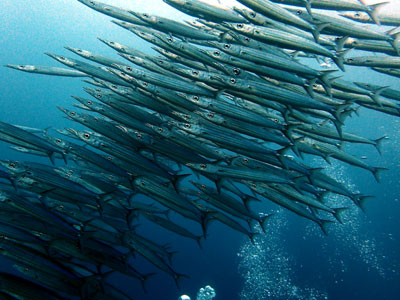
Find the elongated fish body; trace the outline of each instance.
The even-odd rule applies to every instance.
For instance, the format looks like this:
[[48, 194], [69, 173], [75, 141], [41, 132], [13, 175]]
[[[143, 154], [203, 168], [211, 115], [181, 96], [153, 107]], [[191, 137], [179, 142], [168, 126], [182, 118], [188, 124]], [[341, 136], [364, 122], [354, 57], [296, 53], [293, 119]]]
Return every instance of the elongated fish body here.
[[178, 130], [171, 130], [166, 127], [160, 127], [154, 126], [150, 124], [145, 124], [148, 126], [156, 133], [165, 138], [172, 138], [173, 142], [193, 150], [201, 154], [206, 157], [219, 160], [226, 158], [224, 154], [219, 152], [218, 149], [213, 148], [205, 143], [191, 138], [187, 135], [183, 134]]
[[110, 138], [111, 139], [129, 147], [136, 147], [137, 143], [129, 138], [130, 137], [119, 128], [114, 125], [117, 125], [103, 119], [86, 114], [79, 114], [74, 111], [70, 111], [64, 108], [57, 107], [62, 111], [70, 118], [101, 134]]
[[221, 166], [210, 164], [194, 164], [188, 163], [187, 166], [194, 169], [213, 174], [223, 177], [236, 178], [234, 179], [242, 180], [255, 181], [264, 182], [281, 183], [292, 184], [291, 180], [277, 176], [273, 174], [262, 171], [258, 171], [245, 168], [238, 168], [225, 166]]
[[219, 113], [226, 116], [247, 122], [257, 125], [281, 130], [285, 127], [274, 119], [268, 118], [257, 113], [243, 108], [233, 102], [230, 98], [230, 102], [224, 100], [228, 100], [228, 97], [222, 95], [218, 95], [215, 99], [201, 96], [193, 95], [182, 95], [186, 99], [202, 108]]
[[325, 225], [326, 221], [323, 220], [310, 213], [305, 207], [301, 205], [296, 202], [292, 201], [280, 193], [264, 184], [257, 183], [247, 184], [253, 191], [263, 196], [279, 205], [284, 207], [288, 209], [301, 216], [311, 220], [318, 224], [326, 235]]
[[360, 87], [368, 90], [374, 92], [383, 88], [384, 88], [380, 93], [380, 95], [391, 99], [400, 101], [400, 91], [395, 89], [393, 89], [386, 87], [381, 86], [368, 83], [355, 82], [353, 83]]
[[148, 55], [143, 52], [139, 50], [121, 44], [117, 42], [106, 40], [107, 39], [98, 38], [99, 40], [108, 46], [117, 51], [120, 53], [142, 57], [146, 57]]
[[124, 65], [124, 63], [120, 61], [113, 59], [107, 57], [102, 55], [85, 50], [82, 49], [69, 47], [67, 45], [66, 49], [82, 57], [90, 60], [103, 65], [106, 66], [110, 67], [114, 64], [119, 64]]
[[291, 49], [305, 51], [310, 52], [328, 57], [333, 58], [335, 57], [334, 53], [322, 46], [310, 40], [300, 37], [296, 35], [279, 30], [271, 28], [266, 28], [264, 27], [239, 23], [240, 24], [228, 24], [229, 28], [242, 34], [246, 35], [262, 42], [269, 43], [277, 46], [286, 48]]
[[85, 73], [79, 71], [49, 66], [27, 65], [7, 65], [7, 67], [26, 72], [31, 73], [59, 76], [72, 77], [87, 77], [89, 76]]
[[[353, 0], [313, 0], [310, 5], [314, 8], [333, 10], [342, 11], [342, 10], [347, 11], [364, 11], [369, 9], [359, 1]], [[308, 2], [301, 0], [271, 0], [272, 2], [284, 4], [289, 5], [302, 6], [304, 7]]]
[[226, 128], [240, 132], [249, 136], [261, 139], [267, 141], [275, 143], [281, 145], [287, 145], [290, 143], [284, 135], [279, 132], [271, 130], [268, 128], [262, 127], [243, 121], [221, 115], [210, 111], [205, 110], [203, 111], [194, 111], [203, 117], [208, 120]]
[[[363, 23], [375, 23], [367, 13], [363, 12], [347, 12], [339, 14], [342, 16], [352, 20], [355, 21]], [[378, 14], [377, 18], [378, 17], [380, 24], [384, 25], [393, 26], [400, 26], [400, 17], [396, 15], [390, 15]]]
[[58, 61], [70, 67], [87, 74], [91, 76], [97, 77], [101, 79], [106, 80], [115, 84], [128, 86], [127, 85], [124, 81], [117, 77], [113, 74], [102, 69], [81, 61], [64, 57], [65, 56], [58, 56], [54, 54], [49, 53], [45, 53], [48, 55]]
[[[313, 41], [316, 39], [313, 35], [317, 36], [316, 33], [313, 34], [298, 28], [272, 19], [255, 12], [251, 10], [243, 9], [235, 7], [234, 9], [241, 15], [250, 22], [256, 25], [264, 26], [265, 27], [269, 27], [277, 29], [294, 34], [306, 39]], [[330, 46], [335, 46], [335, 44], [330, 40], [324, 37], [320, 36], [318, 32], [318, 41], [321, 45]]]
[[225, 52], [234, 56], [251, 61], [257, 64], [265, 65], [271, 67], [293, 72], [305, 76], [316, 77], [320, 76], [320, 72], [317, 71], [307, 66], [297, 62], [291, 59], [287, 59], [276, 55], [267, 53], [263, 51], [243, 46], [238, 45], [217, 43], [213, 42], [212, 45]]
[[373, 140], [368, 139], [348, 132], [343, 131], [339, 136], [339, 133], [333, 128], [324, 126], [312, 125], [307, 125], [305, 124], [298, 128], [300, 128], [305, 131], [309, 132], [332, 139], [340, 140], [345, 141], [356, 143], [361, 143], [366, 144], [377, 145], [378, 142]]
[[208, 71], [207, 67], [203, 64], [197, 61], [192, 60], [178, 55], [172, 52], [170, 52], [162, 48], [158, 47], [152, 47], [153, 49], [163, 55], [167, 58], [173, 61], [187, 66], [191, 68], [198, 69], [205, 71]]
[[118, 65], [114, 66], [118, 68], [122, 71], [127, 73], [135, 78], [147, 81], [154, 84], [164, 87], [190, 93], [191, 92], [209, 96], [213, 94], [210, 91], [187, 82], [183, 80], [178, 79], [169, 77], [164, 75], [148, 72], [130, 67], [126, 67]]
[[169, 220], [150, 213], [143, 213], [145, 214], [141, 214], [144, 216], [155, 223], [166, 229], [176, 233], [177, 234], [186, 237], [190, 238], [196, 241], [200, 244], [201, 246], [200, 241], [203, 237], [202, 235], [197, 236], [185, 228]]
[[260, 66], [260, 65], [243, 59], [238, 57], [228, 55], [218, 50], [214, 50], [212, 51], [205, 51], [205, 53], [215, 59], [228, 64], [242, 68], [246, 70], [257, 74], [261, 76], [265, 76], [273, 78], [279, 80], [284, 81], [302, 86], [306, 82], [292, 73], [265, 66]]
[[[361, 26], [358, 26], [352, 22], [347, 20], [331, 16], [324, 14], [314, 12], [312, 16], [315, 20], [328, 24], [322, 31], [322, 33], [337, 35], [343, 35], [358, 38], [380, 40], [384, 40], [389, 41], [394, 39], [387, 34], [376, 31], [371, 30]], [[311, 16], [303, 9], [290, 9], [290, 11], [307, 20], [311, 20]]]
[[229, 8], [215, 4], [211, 4], [200, 0], [163, 0], [168, 4], [177, 9], [189, 15], [210, 21], [217, 22], [221, 22], [225, 21], [230, 22], [243, 22], [244, 20], [242, 17]]
[[346, 48], [353, 48], [366, 51], [373, 52], [377, 52], [384, 53], [389, 55], [396, 56], [397, 55], [397, 51], [390, 44], [385, 41], [375, 40], [359, 39], [351, 38], [347, 38], [344, 44], [345, 49]]
[[178, 34], [178, 35], [192, 38], [196, 39], [213, 40], [219, 40], [219, 37], [202, 31], [197, 30], [183, 23], [178, 22], [173, 20], [158, 16], [152, 15], [145, 13], [140, 13], [131, 11], [131, 15], [132, 14], [148, 24], [148, 26], [151, 26], [159, 30], [169, 34]]
[[17, 127], [4, 122], [0, 122], [0, 135], [10, 136], [15, 139], [21, 141], [26, 145], [31, 145], [35, 148], [41, 149], [45, 151], [51, 160], [54, 153], [58, 153], [62, 155], [64, 154], [57, 148], [48, 143], [42, 138]]
[[361, 56], [357, 57], [349, 57], [344, 59], [344, 64], [359, 66], [372, 67], [386, 68], [390, 68], [399, 69], [400, 67], [400, 57], [384, 56]]
[[106, 4], [101, 2], [89, 0], [78, 0], [78, 1], [87, 6], [99, 12], [114, 18], [131, 23], [141, 25], [145, 25], [146, 23], [147, 22], [142, 21], [136, 17], [129, 13], [130, 12], [121, 8], [109, 5]]
[[145, 110], [139, 106], [138, 106], [131, 104], [122, 103], [119, 101], [112, 98], [99, 97], [98, 99], [104, 103], [114, 108], [119, 110], [124, 113], [134, 118], [143, 122], [148, 122], [152, 124], [161, 124], [162, 120], [155, 114]]
[[[188, 218], [201, 223], [202, 221], [202, 215], [200, 211], [188, 201], [188, 199], [184, 198], [175, 192], [176, 193], [171, 192], [169, 189], [159, 185], [152, 181], [144, 177], [139, 177], [134, 180], [135, 185], [139, 191], [159, 202], [164, 206], [174, 210], [180, 214]], [[162, 193], [159, 192], [162, 190]]]
[[400, 78], [400, 70], [393, 68], [384, 68], [376, 67], [372, 67], [372, 69], [378, 72], [386, 74], [391, 76]]
[[251, 0], [239, 0], [239, 2], [255, 11], [282, 22], [302, 28], [312, 30], [313, 28], [311, 24], [303, 20], [294, 14], [290, 13], [289, 11], [282, 7], [268, 0], [257, 0], [259, 1]]
[[142, 67], [150, 71], [168, 76], [177, 77], [174, 73], [166, 71], [165, 69], [161, 68], [150, 60], [148, 59], [143, 59], [143, 58], [131, 55], [127, 55], [122, 53], [119, 53], [119, 55], [138, 66]]
[[363, 168], [369, 171], [374, 175], [375, 179], [379, 182], [379, 173], [386, 168], [374, 167], [373, 167], [367, 164], [362, 160], [355, 157], [345, 152], [334, 147], [332, 147], [326, 144], [318, 143], [314, 143], [313, 146], [316, 149], [320, 151], [328, 154], [328, 155], [347, 163], [358, 167]]
[[86, 106], [91, 110], [99, 113], [107, 117], [131, 128], [139, 130], [146, 132], [150, 132], [147, 127], [143, 125], [141, 121], [126, 114], [125, 113], [100, 103], [74, 96], [74, 100], [75, 99], [82, 103]]
[[253, 151], [259, 154], [263, 153], [270, 154], [276, 152], [254, 141], [245, 138], [232, 135], [230, 130], [224, 130], [212, 128], [208, 128], [203, 126], [190, 124], [186, 123], [187, 124], [177, 124], [181, 129], [189, 132], [195, 135], [199, 136], [199, 135], [214, 142], [219, 145], [223, 145], [233, 149], [238, 148], [249, 151]]
[[219, 75], [214, 75], [214, 78], [224, 83], [228, 87], [238, 91], [252, 94], [257, 96], [264, 97], [268, 99], [272, 99], [285, 105], [290, 105], [309, 108], [319, 109], [334, 113], [335, 109], [330, 106], [315, 100], [310, 97], [278, 87], [268, 83], [263, 83], [246, 80], [236, 79], [225, 76]]
[[25, 299], [29, 297], [33, 297], [34, 299], [65, 300], [65, 298], [59, 295], [55, 292], [40, 285], [32, 282], [28, 280], [22, 278], [8, 273], [0, 273], [0, 279], [2, 283], [2, 292], [6, 293], [11, 298], [7, 298], [4, 294], [5, 299], [19, 299], [17, 298]]

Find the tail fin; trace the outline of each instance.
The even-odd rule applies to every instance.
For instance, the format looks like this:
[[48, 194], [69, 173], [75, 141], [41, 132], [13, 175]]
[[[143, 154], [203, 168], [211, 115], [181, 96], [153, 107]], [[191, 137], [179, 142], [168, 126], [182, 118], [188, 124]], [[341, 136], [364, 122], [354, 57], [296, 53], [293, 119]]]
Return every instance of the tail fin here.
[[179, 193], [179, 185], [182, 180], [191, 175], [192, 174], [184, 174], [180, 175], [174, 175], [173, 177], [172, 184], [176, 192]]
[[354, 48], [349, 48], [349, 49], [337, 51], [335, 56], [332, 58], [336, 65], [343, 71], [345, 71], [344, 62], [344, 55], [348, 53], [347, 52], [351, 51]]
[[[365, 12], [370, 16], [370, 17], [377, 25], [381, 25], [379, 19], [377, 15], [379, 8], [390, 2], [387, 1], [385, 2], [383, 2], [370, 5], [366, 6], [370, 9]], [[365, 1], [361, 2], [365, 5], [363, 2]]]
[[381, 150], [381, 145], [382, 141], [388, 138], [385, 134], [383, 137], [373, 140], [375, 144], [374, 145], [380, 155], [382, 155]]
[[252, 232], [248, 234], [249, 238], [250, 238], [251, 242], [254, 246], [256, 245], [255, 238], [255, 237], [259, 235], [259, 233], [254, 233]]
[[365, 211], [365, 200], [369, 198], [370, 198], [374, 197], [372, 196], [358, 194], [354, 196], [352, 200], [364, 213]]
[[200, 249], [203, 249], [202, 246], [201, 242], [204, 237], [203, 235], [198, 235], [200, 236], [196, 236], [195, 239], [198, 244]]
[[342, 216], [343, 212], [344, 212], [350, 208], [347, 207], [344, 207], [340, 208], [335, 208], [333, 209], [334, 211], [333, 215], [337, 221], [341, 224], [343, 224], [343, 221]]
[[373, 167], [372, 170], [372, 172], [377, 182], [380, 183], [380, 175], [381, 171], [388, 170], [387, 168], [379, 167]]
[[333, 221], [329, 220], [320, 219], [318, 223], [318, 224], [323, 232], [327, 237], [328, 234], [326, 228], [327, 225], [331, 223], [333, 223]]
[[274, 215], [272, 214], [268, 214], [270, 215], [265, 215], [261, 217], [260, 218], [258, 221], [264, 233], [266, 232], [266, 226], [265, 228], [267, 220], [272, 216]]
[[176, 285], [179, 290], [180, 290], [180, 287], [179, 282], [180, 282], [182, 278], [187, 278], [187, 279], [191, 278], [187, 275], [183, 274], [175, 273], [173, 277]]

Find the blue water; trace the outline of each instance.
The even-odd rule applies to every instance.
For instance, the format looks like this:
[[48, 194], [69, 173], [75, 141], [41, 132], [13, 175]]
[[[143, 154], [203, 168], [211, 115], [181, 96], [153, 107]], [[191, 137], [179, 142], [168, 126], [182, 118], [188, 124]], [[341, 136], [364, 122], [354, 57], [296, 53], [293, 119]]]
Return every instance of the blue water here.
[[[174, 300], [184, 293], [194, 297], [200, 287], [211, 284], [220, 300], [305, 299], [397, 299], [400, 291], [400, 175], [398, 171], [400, 164], [400, 119], [371, 111], [361, 110], [359, 116], [349, 120], [346, 130], [371, 138], [377, 138], [385, 134], [390, 138], [383, 145], [383, 156], [379, 156], [373, 147], [349, 147], [350, 152], [358, 156], [367, 155], [369, 163], [389, 168], [381, 177], [381, 183], [377, 184], [369, 172], [335, 163], [330, 168], [330, 173], [365, 194], [376, 196], [366, 203], [366, 215], [346, 201], [351, 207], [345, 217], [345, 225], [335, 224], [328, 228], [329, 236], [323, 236], [317, 226], [290, 213], [283, 211], [276, 213], [265, 236], [260, 236], [256, 247], [252, 246], [247, 238], [219, 224], [211, 224], [209, 235], [201, 251], [195, 242], [179, 238], [152, 227], [139, 229], [156, 239], [168, 243], [178, 252], [173, 259], [175, 270], [190, 275], [189, 279], [182, 279], [181, 290], [177, 289], [172, 279], [160, 272], [148, 281], [148, 294], [143, 294], [139, 284], [122, 277], [109, 278], [137, 299]], [[114, 51], [98, 41], [96, 37], [117, 41], [148, 52], [149, 46], [131, 34], [112, 24], [109, 18], [93, 11], [73, 0], [53, 1], [37, 0], [33, 1], [15, 0], [2, 0], [0, 42], [0, 64], [18, 64], [59, 65], [42, 52], [50, 52], [72, 56], [63, 46], [78, 47], [118, 58]], [[52, 77], [41, 75], [33, 75], [0, 67], [0, 121], [40, 128], [64, 128], [72, 125], [55, 106], [73, 107], [71, 95], [86, 96], [82, 89], [83, 83], [78, 79]], [[360, 68], [346, 74], [351, 79], [385, 85], [400, 89], [400, 81], [372, 73], [366, 69]], [[26, 156], [13, 151], [4, 143], [0, 143], [0, 159], [26, 159]], [[146, 9], [172, 17], [171, 9], [166, 11], [161, 1], [148, 1]], [[118, 1], [120, 5], [145, 11], [142, 1]], [[279, 209], [271, 204], [256, 207], [268, 212]], [[1, 260], [0, 271], [10, 271], [11, 265]], [[141, 262], [144, 267], [154, 271], [147, 263]]]

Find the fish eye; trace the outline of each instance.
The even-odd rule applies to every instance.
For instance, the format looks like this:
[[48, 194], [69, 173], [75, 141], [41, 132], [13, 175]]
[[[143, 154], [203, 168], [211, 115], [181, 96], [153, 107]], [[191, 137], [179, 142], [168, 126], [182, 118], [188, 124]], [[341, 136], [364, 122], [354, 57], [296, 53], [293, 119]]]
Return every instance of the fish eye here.
[[132, 71], [132, 68], [130, 67], [125, 68], [129, 71]]
[[56, 139], [56, 143], [60, 144], [62, 142], [61, 139], [57, 138], [59, 139]]
[[83, 51], [81, 49], [77, 49], [77, 52], [81, 53]]
[[16, 164], [15, 166], [15, 163], [9, 163], [9, 167], [14, 168], [15, 168]]
[[214, 113], [208, 113], [207, 116], [211, 118], [214, 118]]
[[173, 41], [172, 38], [169, 37], [167, 40], [167, 41], [172, 42]]
[[312, 86], [313, 88], [317, 88], [317, 84], [313, 84]]
[[83, 137], [86, 139], [89, 139], [90, 137], [90, 135], [88, 133], [84, 133]]
[[112, 45], [116, 44], [112, 41], [108, 43], [112, 44], [110, 45]]
[[201, 186], [202, 189], [205, 189], [206, 187], [203, 183]]
[[112, 88], [117, 88], [117, 86], [115, 85], [111, 85]]
[[278, 123], [278, 119], [273, 119], [273, 122]]
[[236, 79], [232, 78], [230, 79], [230, 83], [235, 84], [236, 83]]
[[163, 60], [159, 60], [159, 63], [162, 64], [165, 62]]
[[200, 168], [204, 170], [204, 168], [205, 170], [207, 166], [204, 164], [202, 164], [201, 163]]
[[71, 174], [65, 174], [65, 177], [69, 179], [71, 176]]
[[354, 16], [356, 17], [360, 17], [360, 14], [359, 13], [355, 13]]
[[191, 126], [191, 125], [186, 123], [184, 126], [186, 128], [190, 128]]
[[199, 72], [195, 70], [191, 72], [193, 73], [191, 74], [195, 75], [199, 75]]
[[138, 133], [137, 136], [137, 138], [142, 139], [142, 134]]
[[145, 186], [145, 182], [141, 181], [140, 184], [143, 186]]
[[260, 34], [260, 31], [259, 30], [255, 30], [256, 35], [257, 34]]
[[60, 59], [65, 60], [66, 58], [62, 56], [60, 56]]
[[247, 37], [245, 37], [245, 41], [249, 42], [251, 40]]
[[254, 188], [256, 188], [256, 184], [253, 183], [252, 186]]
[[94, 6], [95, 6], [95, 3], [93, 1], [89, 1], [89, 3]]
[[199, 99], [199, 97], [195, 95], [194, 97], [193, 95], [193, 100], [198, 101]]
[[119, 74], [122, 76], [126, 76], [126, 73], [122, 72]]
[[244, 158], [243, 161], [244, 163], [248, 163], [248, 159], [246, 158]]
[[92, 105], [94, 103], [90, 100], [88, 100], [87, 103], [88, 105]]
[[354, 60], [352, 58], [348, 58], [347, 60], [348, 62], [352, 62]]
[[233, 72], [235, 75], [239, 75], [240, 73], [240, 69], [236, 68], [235, 69], [234, 67]]
[[254, 12], [250, 12], [250, 16], [254, 18], [256, 17], [256, 13]]
[[72, 116], [75, 116], [76, 114], [76, 113], [72, 111], [73, 112], [70, 112], [71, 117]]
[[231, 48], [230, 47], [230, 45], [228, 44], [224, 44], [224, 48], [227, 49]]
[[142, 16], [148, 18], [150, 16], [146, 13], [143, 13]]
[[111, 158], [113, 157], [109, 156], [108, 155], [107, 160], [111, 161], [113, 159]]
[[147, 87], [148, 85], [148, 83], [147, 82], [143, 82], [143, 86]]
[[[98, 97], [96, 98], [102, 98], [102, 95], [100, 94], [95, 95]], [[89, 103], [88, 102], [88, 104], [89, 104]]]
[[302, 13], [302, 11], [301, 10], [297, 10], [296, 13], [297, 15], [301, 15]]
[[218, 51], [214, 51], [213, 53], [214, 55], [219, 56], [220, 54], [220, 52]]
[[163, 128], [158, 128], [159, 133], [160, 132], [163, 132]]
[[238, 29], [243, 28], [243, 24], [237, 24], [237, 28], [240, 28]]

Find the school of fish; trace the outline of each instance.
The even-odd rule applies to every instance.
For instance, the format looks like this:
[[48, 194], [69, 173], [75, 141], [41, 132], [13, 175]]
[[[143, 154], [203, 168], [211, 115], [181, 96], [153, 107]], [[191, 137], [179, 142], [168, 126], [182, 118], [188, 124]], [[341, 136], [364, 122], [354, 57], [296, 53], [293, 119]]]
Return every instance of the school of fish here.
[[[87, 6], [114, 18], [112, 22], [147, 41], [159, 55], [152, 55], [115, 41], [99, 40], [117, 51], [121, 61], [81, 49], [65, 47], [75, 55], [68, 57], [50, 53], [45, 54], [69, 68], [32, 65], [6, 65], [20, 71], [58, 76], [81, 77], [92, 86], [83, 88], [89, 97], [74, 97], [76, 109], [58, 108], [72, 121], [81, 124], [75, 128], [41, 130], [0, 122], [0, 139], [11, 144], [13, 150], [50, 159], [49, 163], [7, 160], [0, 157], [0, 254], [12, 261], [22, 276], [0, 272], [0, 295], [6, 299], [134, 299], [106, 280], [110, 274], [120, 273], [140, 282], [144, 289], [157, 270], [168, 274], [178, 285], [184, 274], [172, 265], [174, 250], [139, 231], [150, 222], [169, 232], [191, 239], [200, 246], [206, 241], [209, 224], [217, 221], [248, 236], [254, 242], [258, 234], [252, 225], [257, 224], [267, 232], [270, 212], [252, 209], [252, 202], [273, 202], [316, 224], [327, 235], [329, 228], [343, 222], [342, 214], [349, 207], [336, 207], [329, 202], [329, 194], [340, 194], [362, 209], [367, 195], [353, 192], [324, 172], [323, 165], [319, 168], [311, 167], [303, 158], [304, 154], [322, 158], [328, 162], [334, 159], [366, 170], [378, 180], [382, 168], [344, 151], [344, 144], [367, 144], [381, 151], [381, 143], [386, 137], [373, 139], [353, 134], [342, 129], [346, 121], [362, 107], [396, 116], [400, 115], [400, 91], [384, 86], [341, 79], [347, 67], [359, 66], [400, 78], [399, 33], [392, 27], [381, 30], [383, 26], [400, 26], [400, 18], [379, 18], [376, 11], [384, 3], [371, 6], [351, 0], [278, 1], [258, 0], [238, 0], [240, 7], [229, 8], [196, 0], [164, 0], [167, 4], [194, 18], [181, 22], [147, 13], [126, 10], [95, 1], [77, 0]], [[138, 255], [155, 266], [151, 273], [140, 270], [135, 263]], [[315, 60], [331, 67], [312, 67], [304, 62]], [[199, 229], [194, 231], [181, 222], [183, 217]], [[341, 15], [327, 14], [322, 10], [337, 10]], [[373, 23], [372, 27], [366, 27], [356, 22]]]

